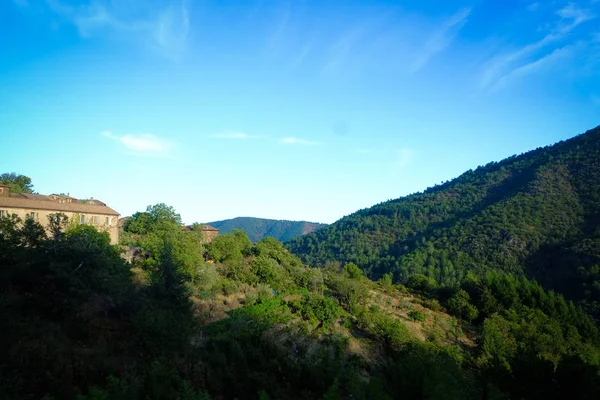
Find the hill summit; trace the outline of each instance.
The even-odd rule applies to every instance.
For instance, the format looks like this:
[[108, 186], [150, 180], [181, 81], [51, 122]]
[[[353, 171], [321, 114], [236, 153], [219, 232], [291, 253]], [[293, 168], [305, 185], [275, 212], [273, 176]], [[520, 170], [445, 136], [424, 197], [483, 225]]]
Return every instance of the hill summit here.
[[374, 279], [391, 272], [396, 282], [406, 282], [412, 275], [423, 274], [443, 285], [457, 286], [469, 272], [480, 274], [491, 269], [532, 276], [546, 287], [563, 293], [569, 298], [580, 301], [595, 315], [599, 315], [600, 281], [600, 126], [574, 138], [470, 170], [453, 180], [418, 193], [382, 203], [347, 216], [331, 225], [311, 234], [294, 239], [287, 246], [307, 264], [322, 265], [329, 261], [354, 262]]
[[243, 230], [254, 243], [266, 237], [270, 236], [282, 241], [288, 241], [296, 237], [313, 232], [325, 226], [325, 224], [303, 221], [276, 220], [270, 219], [247, 217], [239, 217], [231, 219], [209, 222], [208, 224], [217, 228], [222, 233], [227, 233], [237, 229]]

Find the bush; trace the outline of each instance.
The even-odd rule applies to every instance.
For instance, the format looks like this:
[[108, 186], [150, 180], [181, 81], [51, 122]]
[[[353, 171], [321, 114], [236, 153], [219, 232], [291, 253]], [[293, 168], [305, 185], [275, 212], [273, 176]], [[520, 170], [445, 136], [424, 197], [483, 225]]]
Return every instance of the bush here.
[[437, 299], [426, 299], [421, 302], [422, 305], [427, 308], [434, 311], [442, 311], [443, 308]]
[[342, 315], [343, 311], [337, 302], [331, 298], [316, 294], [308, 294], [303, 297], [300, 302], [295, 304], [296, 311], [302, 315], [302, 317], [312, 322], [318, 322], [326, 328], [327, 328]]
[[416, 322], [425, 322], [426, 318], [426, 316], [425, 314], [421, 312], [416, 310], [413, 310], [408, 313], [409, 318]]
[[431, 278], [421, 274], [415, 274], [410, 276], [410, 277], [406, 283], [406, 286], [411, 289], [423, 292], [429, 292], [436, 288], [437, 284], [435, 280]]
[[363, 277], [362, 271], [357, 265], [353, 263], [350, 263], [344, 266], [344, 270], [349, 278], [357, 280], [359, 280]]
[[451, 313], [459, 317], [468, 321], [472, 321], [477, 318], [479, 313], [476, 307], [470, 303], [470, 297], [468, 293], [464, 290], [461, 289], [455, 293], [455, 294], [448, 302], [448, 308]]

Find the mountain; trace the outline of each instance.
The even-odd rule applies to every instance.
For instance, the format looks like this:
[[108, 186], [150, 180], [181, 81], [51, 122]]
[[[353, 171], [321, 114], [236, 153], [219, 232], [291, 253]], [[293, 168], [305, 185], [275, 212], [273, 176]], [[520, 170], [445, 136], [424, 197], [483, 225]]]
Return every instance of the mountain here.
[[463, 281], [469, 272], [481, 276], [488, 270], [498, 270], [534, 278], [547, 288], [563, 293], [569, 298], [580, 302], [598, 317], [600, 313], [600, 162], [600, 126], [574, 138], [470, 170], [453, 180], [418, 193], [379, 204], [352, 214], [314, 233], [293, 239], [287, 246], [307, 264], [321, 265], [329, 261], [353, 262], [375, 279], [389, 272], [395, 281], [403, 283], [417, 273], [433, 278], [440, 285], [455, 287]]
[[314, 232], [327, 224], [302, 221], [277, 220], [248, 217], [239, 217], [231, 219], [207, 223], [217, 228], [223, 233], [227, 233], [237, 229], [243, 230], [254, 243], [268, 236], [273, 237], [281, 241], [288, 241], [299, 236]]

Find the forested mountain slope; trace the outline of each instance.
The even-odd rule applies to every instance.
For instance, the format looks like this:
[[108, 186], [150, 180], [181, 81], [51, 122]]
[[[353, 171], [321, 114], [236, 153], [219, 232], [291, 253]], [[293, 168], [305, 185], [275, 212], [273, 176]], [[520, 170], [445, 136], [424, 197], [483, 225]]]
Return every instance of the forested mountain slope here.
[[498, 269], [517, 274], [525, 273], [539, 281], [546, 287], [560, 291], [570, 298], [581, 301], [593, 312], [597, 313], [600, 294], [600, 126], [572, 139], [468, 171], [452, 181], [430, 188], [423, 192], [379, 204], [371, 208], [358, 211], [317, 232], [294, 239], [287, 246], [309, 265], [320, 265], [327, 261], [354, 262], [375, 279], [388, 271], [392, 273], [395, 281], [404, 282], [413, 274], [426, 274], [442, 285], [457, 286], [469, 269], [480, 274], [489, 269]]
[[436, 289], [429, 278], [414, 274], [405, 286], [393, 284], [388, 274], [377, 283], [367, 280], [356, 265], [331, 263], [324, 268], [309, 268], [272, 237], [253, 244], [242, 230], [220, 235], [208, 244], [199, 246], [201, 231], [181, 229], [180, 217], [172, 208], [160, 203], [137, 215], [146, 231], [136, 236], [136, 246], [145, 249], [129, 263], [120, 257], [120, 247], [111, 246], [108, 234], [56, 215], [49, 235], [37, 221], [10, 216], [0, 219], [0, 370], [0, 399], [88, 400], [208, 400], [213, 399], [284, 400], [499, 399], [600, 399], [600, 331], [580, 308], [529, 280], [493, 270], [480, 277], [468, 274], [460, 289]]
[[231, 232], [235, 229], [242, 229], [254, 243], [268, 236], [273, 237], [281, 241], [288, 241], [296, 237], [313, 232], [325, 226], [324, 224], [302, 221], [276, 220], [260, 218], [246, 217], [239, 217], [231, 219], [207, 223], [219, 229], [221, 233], [226, 233]]

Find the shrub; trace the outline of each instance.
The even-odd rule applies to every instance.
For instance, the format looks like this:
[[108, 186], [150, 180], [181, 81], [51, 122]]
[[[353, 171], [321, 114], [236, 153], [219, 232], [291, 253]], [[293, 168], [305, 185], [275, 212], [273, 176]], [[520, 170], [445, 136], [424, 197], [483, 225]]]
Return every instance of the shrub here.
[[478, 314], [478, 311], [476, 307], [470, 303], [470, 296], [466, 291], [461, 289], [462, 290], [457, 291], [453, 297], [448, 301], [448, 308], [451, 313], [459, 317], [468, 321], [471, 321], [477, 318]]
[[425, 292], [429, 292], [437, 287], [437, 284], [435, 280], [431, 278], [421, 274], [415, 274], [410, 276], [410, 277], [406, 283], [406, 286], [414, 290]]
[[441, 311], [443, 308], [437, 299], [426, 299], [421, 302], [422, 305], [427, 308], [434, 311]]
[[413, 310], [408, 313], [409, 318], [416, 322], [425, 322], [426, 318], [426, 316], [425, 314], [421, 312], [416, 310]]

